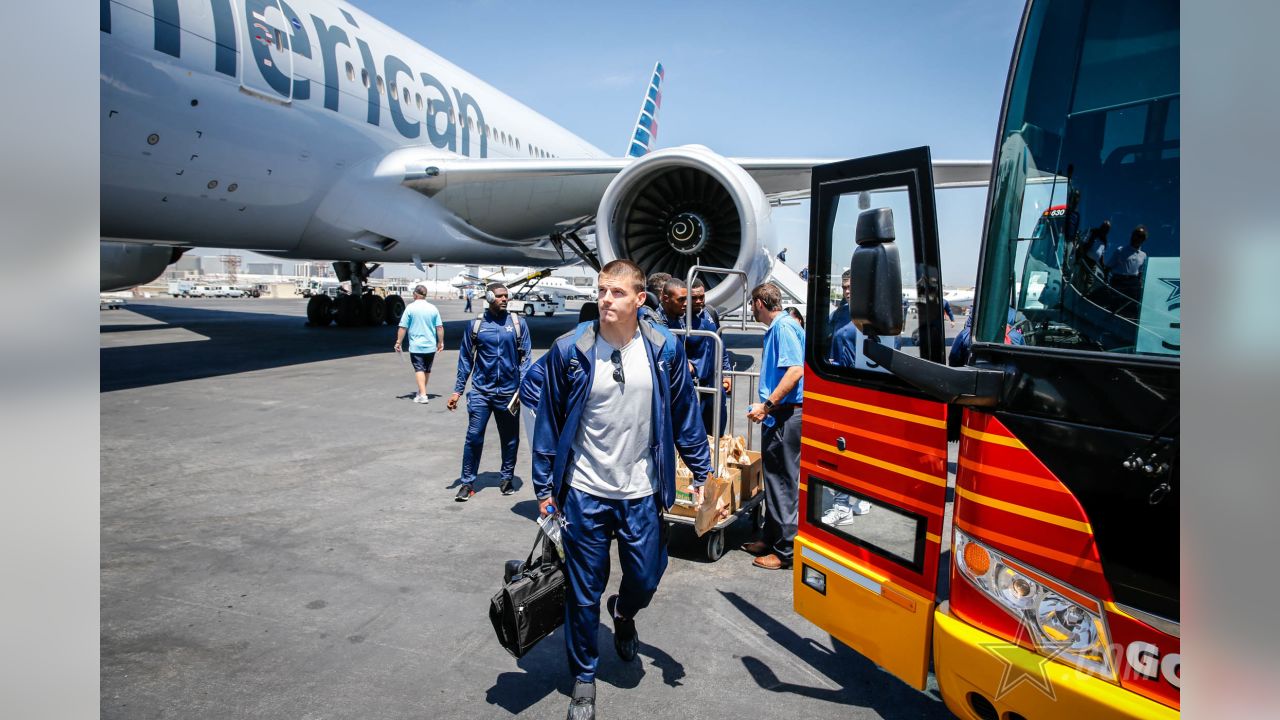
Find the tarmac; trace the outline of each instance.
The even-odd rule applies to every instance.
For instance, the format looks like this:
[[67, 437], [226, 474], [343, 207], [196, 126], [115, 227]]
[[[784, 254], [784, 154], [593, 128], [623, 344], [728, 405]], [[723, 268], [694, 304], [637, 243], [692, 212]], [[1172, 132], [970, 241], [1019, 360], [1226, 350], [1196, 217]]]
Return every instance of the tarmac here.
[[[102, 718], [562, 718], [571, 686], [560, 629], [518, 661], [499, 646], [487, 616], [490, 598], [501, 586], [503, 562], [528, 555], [536, 530], [528, 448], [520, 448], [515, 495], [499, 494], [497, 428], [490, 427], [476, 496], [468, 503], [454, 502], [467, 416], [444, 408], [455, 378], [458, 345], [468, 324], [461, 300], [436, 300], [446, 322], [446, 349], [438, 355], [429, 384], [430, 405], [416, 405], [409, 357], [392, 352], [395, 328], [307, 328], [304, 300], [236, 299], [140, 299], [101, 315], [101, 709]], [[746, 518], [729, 528], [725, 556], [711, 564], [689, 527], [672, 528], [668, 568], [652, 605], [637, 617], [641, 657], [627, 664], [615, 656], [609, 621], [600, 626], [599, 718], [950, 718], [933, 687], [922, 694], [901, 683], [793, 612], [791, 574], [755, 569], [738, 545], [752, 538]], [[575, 323], [577, 302], [568, 314], [528, 319], [536, 355]], [[759, 336], [727, 333], [736, 369], [756, 369]], [[616, 554], [608, 592], [617, 590]], [[733, 412], [745, 413], [743, 392]]]

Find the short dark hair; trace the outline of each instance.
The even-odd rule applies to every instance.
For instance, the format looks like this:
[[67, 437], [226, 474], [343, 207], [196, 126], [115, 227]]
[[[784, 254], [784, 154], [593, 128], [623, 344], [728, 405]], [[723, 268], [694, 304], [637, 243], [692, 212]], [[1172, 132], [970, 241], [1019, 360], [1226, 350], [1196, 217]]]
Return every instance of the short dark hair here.
[[670, 277], [664, 284], [662, 289], [664, 294], [668, 294], [675, 290], [686, 289], [687, 287], [686, 283], [682, 280], [675, 277]]
[[755, 287], [751, 292], [751, 301], [753, 302], [757, 300], [761, 301], [767, 310], [775, 311], [781, 309], [781, 294], [778, 288], [771, 283], [765, 282]]
[[672, 278], [671, 274], [663, 272], [656, 272], [648, 276], [647, 283], [647, 289], [655, 294], [662, 291], [667, 281]]
[[802, 328], [805, 326], [805, 321], [803, 316], [796, 307], [787, 307], [786, 312], [799, 323]]
[[706, 289], [706, 286], [703, 280], [700, 278], [695, 277], [691, 285], [691, 289]]
[[644, 271], [636, 264], [628, 260], [617, 259], [605, 264], [598, 273], [599, 278], [618, 278], [631, 281], [633, 291], [638, 293], [646, 290]]
[[420, 284], [414, 288], [413, 295], [418, 296], [425, 298], [427, 294], [427, 289], [424, 285]]
[[502, 283], [495, 282], [490, 284], [486, 287], [486, 293], [492, 292], [496, 293], [496, 290], [501, 289], [505, 290], [509, 289]]

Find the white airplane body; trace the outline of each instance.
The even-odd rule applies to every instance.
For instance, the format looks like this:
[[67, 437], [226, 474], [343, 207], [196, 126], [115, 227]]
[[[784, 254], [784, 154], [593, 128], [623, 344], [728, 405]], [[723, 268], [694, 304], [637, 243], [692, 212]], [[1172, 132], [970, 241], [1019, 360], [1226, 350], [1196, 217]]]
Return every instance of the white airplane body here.
[[[332, 260], [361, 282], [373, 263], [396, 262], [552, 266], [574, 261], [564, 250], [592, 252], [572, 231], [593, 227], [597, 259], [631, 258], [647, 270], [677, 272], [694, 264], [734, 267], [758, 283], [767, 277], [774, 253], [769, 201], [808, 194], [810, 168], [828, 159], [733, 159], [696, 145], [649, 152], [656, 137], [663, 67], [656, 67], [625, 157], [612, 157], [528, 107], [347, 4], [322, 0], [105, 0], [101, 6], [101, 217], [103, 289], [126, 287], [156, 278], [186, 247], [236, 248], [284, 258]], [[937, 186], [976, 186], [988, 182], [990, 163], [975, 162], [934, 163]], [[721, 305], [738, 297], [743, 280], [734, 277], [709, 290], [708, 301]]]

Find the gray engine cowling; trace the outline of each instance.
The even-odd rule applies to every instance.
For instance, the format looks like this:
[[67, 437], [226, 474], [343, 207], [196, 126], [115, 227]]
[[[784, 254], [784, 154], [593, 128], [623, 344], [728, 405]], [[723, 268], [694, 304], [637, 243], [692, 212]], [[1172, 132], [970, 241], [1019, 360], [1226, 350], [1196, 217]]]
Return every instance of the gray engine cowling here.
[[[745, 272], [747, 290], [764, 281], [769, 276], [775, 243], [770, 204], [758, 184], [742, 168], [703, 146], [693, 145], [655, 151], [630, 165], [616, 176], [604, 193], [597, 213], [596, 242], [602, 263], [623, 258], [637, 263], [646, 273], [667, 272], [682, 279], [693, 265], [728, 267]], [[719, 309], [732, 309], [741, 303], [744, 280], [739, 276], [700, 274], [707, 286], [707, 303]]]
[[100, 291], [105, 292], [128, 289], [151, 281], [159, 277], [171, 263], [176, 262], [186, 249], [163, 246], [106, 241], [100, 243]]

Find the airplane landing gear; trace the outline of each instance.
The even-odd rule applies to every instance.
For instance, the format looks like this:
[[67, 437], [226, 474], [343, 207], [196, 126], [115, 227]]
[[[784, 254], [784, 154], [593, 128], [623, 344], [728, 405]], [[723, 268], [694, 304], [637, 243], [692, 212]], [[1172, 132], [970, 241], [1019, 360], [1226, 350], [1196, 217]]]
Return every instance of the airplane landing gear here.
[[385, 312], [385, 321], [387, 325], [398, 325], [406, 306], [404, 300], [398, 295], [390, 295], [385, 298], [386, 311]]
[[322, 294], [313, 296], [308, 300], [307, 309], [307, 314], [308, 322], [311, 326], [318, 327], [324, 327], [329, 325], [333, 321], [332, 308], [332, 300], [326, 295]]
[[383, 297], [370, 293], [362, 297], [363, 303], [364, 320], [367, 324], [373, 326], [380, 325], [384, 323], [386, 316], [386, 304]]
[[377, 265], [368, 266], [361, 262], [347, 261], [333, 262], [335, 272], [340, 281], [351, 283], [350, 294], [339, 294], [335, 299], [323, 293], [312, 297], [308, 300], [307, 312], [308, 324], [315, 327], [324, 327], [335, 321], [339, 327], [377, 326], [382, 324], [397, 325], [405, 309], [405, 303], [402, 297], [394, 294], [383, 297], [375, 294], [366, 287], [366, 282]]

